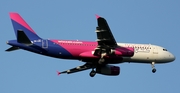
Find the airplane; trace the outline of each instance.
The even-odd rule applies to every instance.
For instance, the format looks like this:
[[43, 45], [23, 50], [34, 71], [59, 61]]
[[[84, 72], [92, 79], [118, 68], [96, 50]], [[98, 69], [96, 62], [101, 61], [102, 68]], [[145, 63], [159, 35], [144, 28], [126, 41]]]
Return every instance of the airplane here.
[[83, 65], [67, 70], [61, 72], [57, 71], [58, 75], [66, 73], [67, 74], [69, 74], [86, 70], [91, 69], [92, 69], [89, 74], [93, 78], [96, 74], [100, 74], [110, 76], [116, 76], [120, 74], [120, 68], [121, 67], [113, 65], [115, 64], [127, 62], [136, 63], [144, 63], [151, 64], [152, 68], [152, 72], [154, 73], [156, 72], [155, 63], [158, 64], [167, 63], [171, 62], [175, 60], [175, 56], [167, 50], [167, 49], [157, 45], [147, 44], [124, 43], [117, 43], [109, 27], [107, 22], [104, 18], [97, 15], [96, 16], [97, 22], [97, 26], [95, 31], [97, 35], [97, 40], [95, 41], [90, 41], [68, 40], [46, 39], [44, 39], [38, 36], [34, 30], [29, 26], [19, 14], [15, 12], [10, 12], [10, 18], [12, 22], [14, 30], [16, 36], [16, 40], [11, 40], [7, 41], [7, 44], [12, 46], [5, 51], [9, 51], [8, 52], [16, 50], [21, 49], [32, 52], [42, 55], [56, 58], [74, 60], [78, 60], [85, 63]]

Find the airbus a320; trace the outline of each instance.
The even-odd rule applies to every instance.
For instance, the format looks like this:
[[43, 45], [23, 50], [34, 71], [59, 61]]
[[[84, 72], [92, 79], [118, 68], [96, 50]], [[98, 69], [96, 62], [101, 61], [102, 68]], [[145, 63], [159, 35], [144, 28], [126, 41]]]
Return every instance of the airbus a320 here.
[[118, 66], [112, 65], [115, 64], [127, 62], [138, 63], [146, 63], [151, 64], [152, 68], [152, 72], [155, 73], [156, 71], [155, 66], [153, 66], [157, 63], [158, 64], [171, 62], [175, 60], [175, 56], [167, 50], [167, 49], [157, 45], [147, 44], [122, 43], [117, 43], [109, 27], [107, 22], [104, 18], [97, 15], [96, 14], [97, 22], [97, 26], [95, 31], [97, 35], [97, 40], [95, 41], [90, 41], [68, 40], [46, 39], [44, 39], [38, 36], [34, 30], [28, 25], [18, 13], [12, 12], [11, 11], [10, 16], [16, 37], [16, 39], [7, 41], [7, 44], [12, 46], [10, 48], [5, 51], [12, 51], [16, 50], [21, 49], [39, 54], [56, 58], [78, 60], [85, 63], [83, 65], [67, 70], [61, 72], [57, 71], [58, 75], [66, 73], [69, 74], [86, 70], [91, 69], [92, 69], [89, 75], [93, 78], [97, 73], [99, 74], [112, 76], [116, 76], [120, 74], [120, 67]]

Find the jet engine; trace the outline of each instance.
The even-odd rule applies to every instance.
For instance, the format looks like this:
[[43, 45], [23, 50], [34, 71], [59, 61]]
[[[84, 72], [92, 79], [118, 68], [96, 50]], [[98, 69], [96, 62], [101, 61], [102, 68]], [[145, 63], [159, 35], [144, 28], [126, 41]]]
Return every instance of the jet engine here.
[[111, 65], [104, 65], [106, 66], [101, 66], [96, 68], [96, 73], [98, 73], [104, 75], [116, 76], [120, 74], [120, 67]]

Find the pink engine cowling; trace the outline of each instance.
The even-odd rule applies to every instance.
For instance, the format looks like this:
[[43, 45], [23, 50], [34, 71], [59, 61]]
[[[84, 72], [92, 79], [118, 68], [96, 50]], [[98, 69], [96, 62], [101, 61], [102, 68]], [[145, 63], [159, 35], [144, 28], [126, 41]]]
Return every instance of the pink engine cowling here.
[[100, 74], [105, 75], [116, 76], [120, 74], [120, 67], [111, 65], [107, 65], [103, 66], [96, 68], [96, 72]]

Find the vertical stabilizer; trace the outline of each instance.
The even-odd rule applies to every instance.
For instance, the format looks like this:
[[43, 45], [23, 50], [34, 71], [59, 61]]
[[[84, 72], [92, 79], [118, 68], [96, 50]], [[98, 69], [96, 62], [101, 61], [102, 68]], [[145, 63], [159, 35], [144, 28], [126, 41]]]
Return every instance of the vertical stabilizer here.
[[23, 19], [18, 13], [11, 12], [10, 15], [11, 20], [12, 22], [16, 37], [18, 36], [18, 31], [20, 30], [24, 32], [30, 40], [36, 40], [41, 39], [35, 32]]

